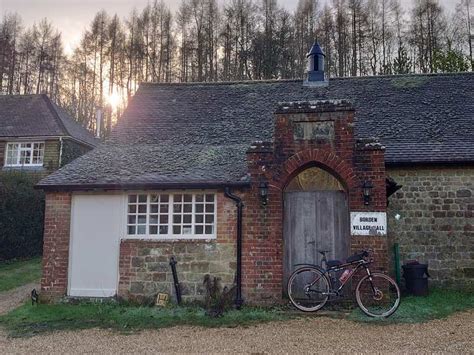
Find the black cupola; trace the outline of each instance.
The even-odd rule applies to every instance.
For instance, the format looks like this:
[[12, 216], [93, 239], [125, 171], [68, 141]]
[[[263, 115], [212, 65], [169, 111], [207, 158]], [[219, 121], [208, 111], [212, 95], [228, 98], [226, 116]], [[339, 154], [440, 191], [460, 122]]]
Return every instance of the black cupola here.
[[327, 85], [327, 81], [325, 79], [325, 73], [324, 69], [325, 63], [325, 55], [317, 41], [315, 41], [311, 49], [307, 55], [307, 61], [308, 65], [307, 70], [307, 78], [305, 81], [305, 85], [312, 86], [316, 86], [320, 85], [322, 86]]

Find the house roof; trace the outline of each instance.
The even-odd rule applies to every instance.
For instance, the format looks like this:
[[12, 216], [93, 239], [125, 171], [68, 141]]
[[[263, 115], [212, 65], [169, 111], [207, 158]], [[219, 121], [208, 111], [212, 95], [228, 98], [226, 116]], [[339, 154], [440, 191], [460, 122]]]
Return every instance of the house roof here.
[[465, 163], [474, 161], [474, 73], [455, 74], [383, 76], [331, 79], [328, 87], [304, 87], [301, 80], [289, 80], [202, 84], [142, 84], [106, 144], [80, 158], [43, 180], [40, 184], [43, 188], [58, 186], [80, 188], [113, 186], [117, 188], [126, 188], [134, 186], [164, 187], [168, 184], [200, 184], [207, 181], [220, 184], [245, 182], [247, 173], [245, 152], [254, 141], [272, 141], [274, 114], [279, 102], [336, 99], [347, 99], [353, 102], [355, 109], [355, 138], [378, 137], [386, 149], [386, 164]]
[[50, 137], [67, 136], [91, 146], [96, 146], [98, 142], [91, 133], [78, 123], [71, 118], [64, 110], [51, 101], [47, 95], [8, 95], [0, 96], [0, 138], [44, 137]]

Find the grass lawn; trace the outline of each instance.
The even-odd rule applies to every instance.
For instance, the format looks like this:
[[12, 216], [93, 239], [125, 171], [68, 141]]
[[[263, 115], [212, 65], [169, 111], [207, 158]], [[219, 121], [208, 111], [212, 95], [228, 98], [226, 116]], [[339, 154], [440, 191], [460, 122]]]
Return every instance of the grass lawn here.
[[34, 306], [26, 304], [4, 316], [0, 316], [0, 326], [4, 326], [11, 336], [17, 337], [30, 336], [45, 332], [57, 330], [71, 330], [93, 328], [97, 327], [122, 331], [129, 331], [147, 329], [155, 329], [179, 325], [192, 325], [208, 327], [232, 327], [249, 325], [262, 322], [274, 321], [287, 319], [291, 317], [281, 310], [245, 307], [241, 311], [233, 310], [225, 313], [221, 318], [209, 318], [203, 309], [198, 307], [181, 307], [157, 308], [122, 305], [115, 303], [89, 303], [72, 304], [40, 305]]
[[0, 263], [0, 292], [12, 289], [29, 283], [41, 279], [41, 258], [37, 257], [29, 260], [8, 262], [4, 263]]
[[[202, 308], [189, 306], [185, 307], [156, 308], [126, 305], [113, 302], [99, 303], [83, 302], [78, 304], [32, 305], [28, 303], [14, 310], [8, 314], [0, 317], [0, 325], [6, 328], [10, 335], [18, 337], [35, 335], [45, 332], [57, 330], [71, 330], [93, 328], [113, 329], [120, 331], [135, 331], [145, 329], [155, 329], [179, 325], [191, 325], [209, 327], [229, 327], [244, 326], [263, 322], [285, 320], [306, 315], [304, 313], [290, 312], [280, 309], [276, 309], [244, 307], [241, 311], [233, 310], [226, 313], [221, 318], [211, 318], [207, 316]], [[474, 308], [474, 294], [466, 292], [447, 290], [433, 289], [428, 297], [404, 297], [396, 313], [387, 319], [376, 319], [367, 317], [356, 308], [348, 317], [350, 320], [377, 324], [410, 323], [424, 322], [433, 319], [446, 317], [456, 312]]]
[[429, 295], [425, 297], [419, 297], [409, 296], [402, 298], [399, 308], [393, 315], [386, 319], [379, 319], [367, 317], [357, 308], [350, 314], [349, 319], [362, 322], [381, 324], [406, 323], [416, 323], [423, 322], [434, 319], [444, 318], [456, 312], [462, 311], [474, 308], [474, 292], [450, 290], [436, 288], [431, 290]]

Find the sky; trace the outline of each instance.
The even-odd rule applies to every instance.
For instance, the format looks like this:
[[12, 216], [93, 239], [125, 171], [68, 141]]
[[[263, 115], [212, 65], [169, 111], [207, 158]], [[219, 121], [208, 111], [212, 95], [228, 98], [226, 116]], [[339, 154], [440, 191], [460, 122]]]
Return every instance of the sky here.
[[[31, 25], [46, 17], [62, 32], [65, 45], [66, 52], [70, 52], [79, 42], [82, 32], [89, 24], [96, 12], [104, 8], [110, 14], [116, 13], [122, 18], [127, 16], [133, 8], [142, 9], [150, 0], [0, 0], [0, 16], [7, 12], [17, 12], [22, 18], [26, 26]], [[442, 5], [450, 11], [453, 11], [456, 4], [460, 0], [439, 0]], [[280, 0], [278, 2], [290, 10], [294, 10], [298, 0]], [[164, 0], [172, 10], [176, 10], [179, 6], [181, 0]], [[411, 8], [412, 0], [401, 0], [405, 8]]]

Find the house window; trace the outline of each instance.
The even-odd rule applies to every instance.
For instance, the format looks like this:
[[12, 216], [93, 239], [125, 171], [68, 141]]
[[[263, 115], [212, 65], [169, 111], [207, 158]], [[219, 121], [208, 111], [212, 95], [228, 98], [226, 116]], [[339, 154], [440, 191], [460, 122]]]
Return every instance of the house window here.
[[128, 195], [127, 219], [127, 236], [169, 238], [202, 238], [204, 239], [215, 238], [216, 212], [216, 198], [214, 193], [151, 193], [147, 194], [132, 194]]
[[6, 152], [5, 166], [9, 167], [22, 166], [43, 166], [45, 142], [26, 142], [22, 143], [18, 142], [19, 143], [7, 143]]

